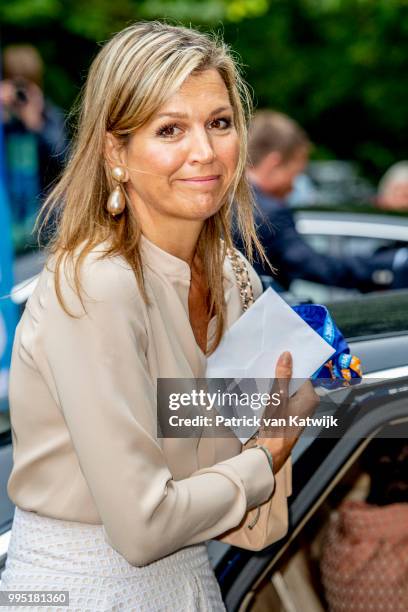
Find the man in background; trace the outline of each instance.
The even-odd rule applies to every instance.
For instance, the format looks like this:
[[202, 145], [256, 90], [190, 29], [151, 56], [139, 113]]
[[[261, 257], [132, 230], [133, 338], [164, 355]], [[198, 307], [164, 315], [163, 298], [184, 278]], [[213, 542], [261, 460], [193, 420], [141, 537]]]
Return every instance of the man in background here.
[[[311, 144], [305, 132], [294, 120], [283, 114], [273, 111], [265, 110], [257, 112], [250, 127], [249, 136], [249, 161], [247, 172], [259, 210], [255, 214], [259, 237], [269, 260], [276, 271], [274, 278], [280, 289], [288, 290], [292, 281], [296, 279], [306, 280], [330, 286], [349, 288], [355, 288], [363, 292], [408, 286], [408, 260], [400, 255], [404, 249], [383, 250], [368, 257], [352, 256], [339, 258], [316, 252], [302, 237], [296, 229], [293, 213], [287, 205], [286, 199], [292, 190], [295, 177], [303, 172], [308, 162]], [[259, 274], [272, 276], [271, 269], [255, 260], [255, 268]], [[237, 237], [237, 248], [242, 247], [241, 239]]]

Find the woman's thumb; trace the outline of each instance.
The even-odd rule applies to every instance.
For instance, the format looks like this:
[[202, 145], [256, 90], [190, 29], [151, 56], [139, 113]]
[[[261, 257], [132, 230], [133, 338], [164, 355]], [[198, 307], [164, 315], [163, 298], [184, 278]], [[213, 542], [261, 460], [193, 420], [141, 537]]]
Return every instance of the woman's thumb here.
[[291, 378], [292, 374], [292, 366], [293, 366], [291, 353], [289, 351], [285, 351], [285, 352], [281, 354], [277, 362], [275, 376], [276, 374], [276, 378]]

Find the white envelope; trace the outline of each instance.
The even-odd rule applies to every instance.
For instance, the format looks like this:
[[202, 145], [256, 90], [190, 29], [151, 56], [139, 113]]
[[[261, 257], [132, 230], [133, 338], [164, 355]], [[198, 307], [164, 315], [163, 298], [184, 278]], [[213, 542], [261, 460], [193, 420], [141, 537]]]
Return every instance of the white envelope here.
[[206, 378], [259, 379], [267, 379], [262, 386], [262, 381], [258, 380], [258, 389], [264, 393], [270, 390], [270, 380], [274, 378], [277, 360], [284, 351], [290, 351], [293, 361], [293, 373], [288, 392], [293, 395], [303, 382], [308, 378], [333, 355], [335, 349], [330, 345], [301, 318], [272, 288], [268, 288], [242, 316], [226, 331], [220, 344], [214, 353], [207, 358]]

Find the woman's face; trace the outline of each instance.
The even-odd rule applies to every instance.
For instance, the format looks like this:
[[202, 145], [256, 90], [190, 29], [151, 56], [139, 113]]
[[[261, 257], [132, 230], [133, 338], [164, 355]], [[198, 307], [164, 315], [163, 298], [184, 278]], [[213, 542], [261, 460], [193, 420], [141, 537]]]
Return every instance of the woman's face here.
[[222, 198], [232, 181], [239, 157], [239, 144], [234, 122], [233, 111], [225, 84], [216, 69], [209, 69], [199, 74], [188, 77], [182, 86], [154, 115], [149, 121], [132, 135], [124, 154], [130, 180], [126, 184], [130, 199], [142, 221], [158, 223], [165, 218], [174, 220], [203, 221], [217, 212], [222, 204]]

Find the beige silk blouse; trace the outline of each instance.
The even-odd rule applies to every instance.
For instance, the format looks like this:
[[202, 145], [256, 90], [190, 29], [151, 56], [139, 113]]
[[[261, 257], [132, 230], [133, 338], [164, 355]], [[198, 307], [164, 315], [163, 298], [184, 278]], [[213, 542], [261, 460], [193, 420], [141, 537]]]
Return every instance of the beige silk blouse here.
[[[84, 292], [85, 314], [67, 273], [61, 275], [62, 291], [68, 309], [80, 317], [70, 317], [60, 306], [54, 289], [53, 260], [42, 270], [36, 289], [30, 297], [16, 331], [10, 378], [10, 405], [14, 465], [8, 484], [9, 497], [19, 508], [52, 518], [104, 525], [105, 538], [132, 566], [144, 565], [186, 546], [214, 538], [239, 524], [248, 510], [265, 502], [274, 491], [275, 482], [265, 455], [261, 449], [243, 449], [237, 438], [175, 439], [157, 439], [156, 378], [161, 377], [205, 377], [206, 358], [196, 343], [189, 319], [188, 300], [191, 272], [186, 262], [162, 250], [142, 236], [141, 251], [149, 306], [143, 301], [132, 270], [121, 256], [99, 259], [104, 244], [94, 249], [84, 260], [81, 276]], [[224, 268], [224, 284], [228, 327], [242, 314], [241, 301], [231, 264], [227, 259]], [[253, 269], [248, 264], [256, 298], [261, 293], [261, 284]], [[210, 341], [215, 329], [215, 319], [211, 319], [208, 332]]]

